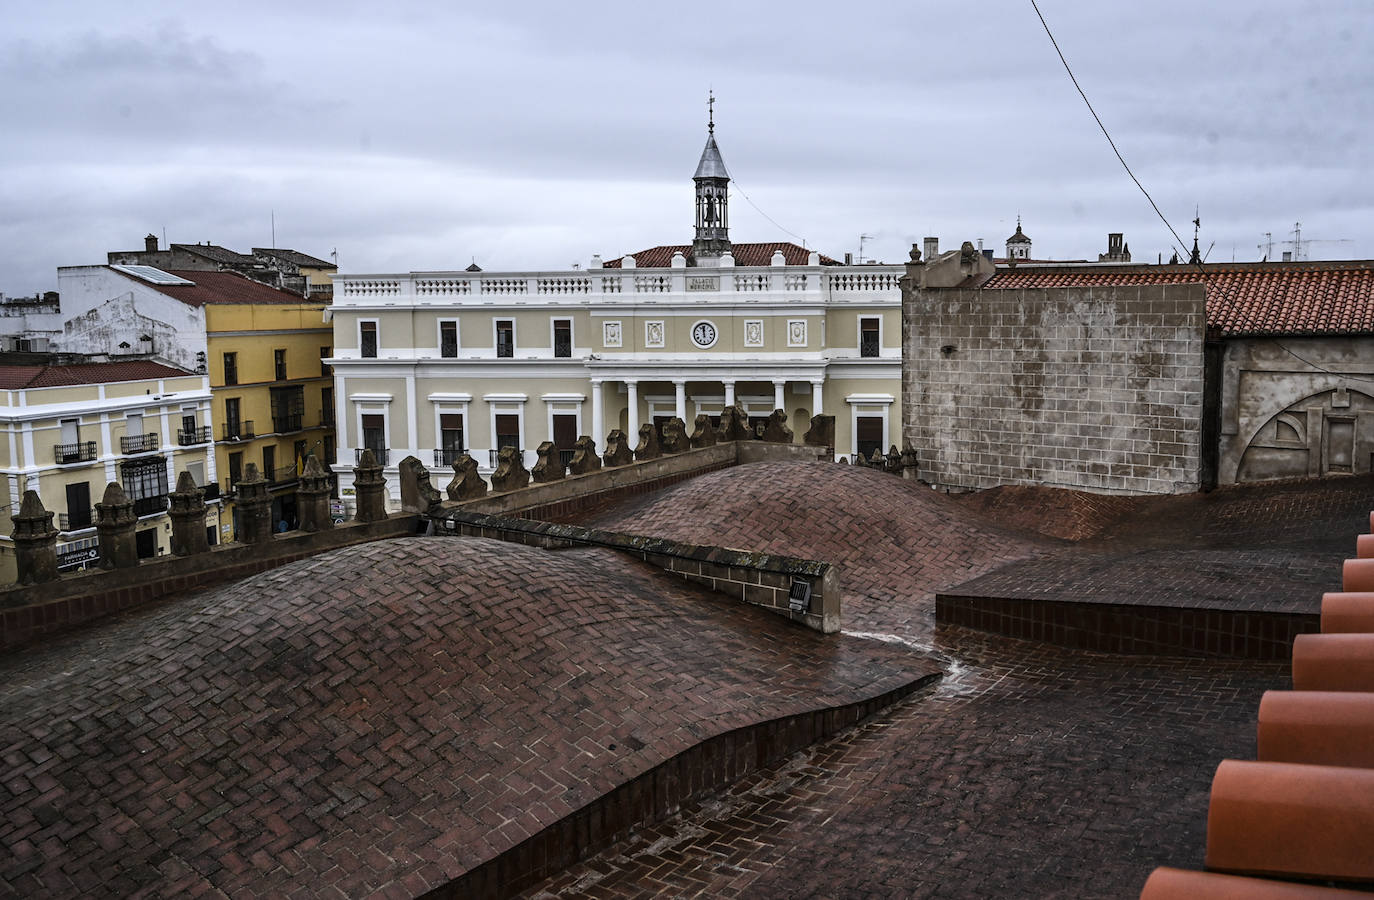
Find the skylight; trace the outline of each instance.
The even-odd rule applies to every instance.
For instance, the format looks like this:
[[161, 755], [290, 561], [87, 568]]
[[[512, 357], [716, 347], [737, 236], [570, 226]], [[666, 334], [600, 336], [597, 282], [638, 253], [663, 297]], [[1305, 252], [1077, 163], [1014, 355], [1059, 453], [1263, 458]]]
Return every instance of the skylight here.
[[144, 265], [112, 265], [111, 268], [149, 283], [161, 285], [194, 285], [194, 282], [184, 279], [152, 266]]

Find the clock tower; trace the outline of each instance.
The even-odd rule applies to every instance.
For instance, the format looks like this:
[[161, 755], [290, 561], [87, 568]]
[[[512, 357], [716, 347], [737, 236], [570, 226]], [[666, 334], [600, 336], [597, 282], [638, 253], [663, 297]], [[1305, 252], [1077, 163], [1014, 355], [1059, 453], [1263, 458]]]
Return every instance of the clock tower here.
[[695, 233], [689, 264], [697, 266], [716, 266], [723, 254], [730, 252], [731, 244], [728, 235], [728, 186], [730, 179], [714, 137], [713, 94], [708, 96], [708, 138], [693, 179], [695, 184]]

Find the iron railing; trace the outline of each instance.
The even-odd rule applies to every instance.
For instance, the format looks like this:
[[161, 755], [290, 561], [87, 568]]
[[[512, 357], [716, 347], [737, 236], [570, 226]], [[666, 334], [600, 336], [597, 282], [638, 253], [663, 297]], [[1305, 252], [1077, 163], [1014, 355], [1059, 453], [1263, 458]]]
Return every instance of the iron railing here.
[[62, 531], [74, 531], [93, 527], [95, 520], [95, 513], [93, 507], [82, 510], [75, 510], [58, 513], [59, 529]]
[[188, 430], [184, 429], [179, 429], [177, 433], [179, 446], [185, 446], [210, 442], [212, 439], [212, 431], [211, 427], [207, 425], [193, 428]]
[[559, 449], [559, 453], [562, 464], [565, 470], [569, 467], [576, 452], [576, 449]]
[[168, 501], [166, 494], [133, 499], [133, 514], [140, 516], [149, 515], [166, 512]]
[[160, 444], [160, 435], [155, 433], [146, 433], [141, 435], [123, 436], [120, 440], [121, 454], [134, 454], [158, 451]]
[[287, 414], [274, 414], [272, 418], [274, 432], [279, 433], [286, 433], [302, 430], [303, 414], [299, 413], [289, 413]]
[[53, 445], [56, 464], [69, 464], [92, 461], [96, 459], [96, 442], [92, 441]]
[[438, 449], [434, 450], [433, 460], [436, 467], [451, 467], [466, 451], [461, 448], [456, 449]]
[[254, 420], [244, 420], [242, 421], [231, 421], [223, 423], [223, 440], [227, 441], [250, 440], [255, 439]]
[[880, 356], [880, 344], [879, 339], [875, 337], [871, 338], [865, 337], [860, 341], [860, 353], [861, 357], [870, 358], [875, 358]]
[[[388, 461], [388, 450], [385, 448], [371, 448], [377, 463], [384, 466]], [[360, 463], [363, 452], [365, 448], [355, 448], [355, 465]]]

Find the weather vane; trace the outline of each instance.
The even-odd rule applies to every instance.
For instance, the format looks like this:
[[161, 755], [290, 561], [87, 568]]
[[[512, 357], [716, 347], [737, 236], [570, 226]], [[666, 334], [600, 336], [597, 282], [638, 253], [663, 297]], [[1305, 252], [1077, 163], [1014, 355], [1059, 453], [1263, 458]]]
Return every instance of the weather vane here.
[[713, 112], [714, 98], [712, 89], [708, 89], [708, 133], [713, 135], [714, 131]]

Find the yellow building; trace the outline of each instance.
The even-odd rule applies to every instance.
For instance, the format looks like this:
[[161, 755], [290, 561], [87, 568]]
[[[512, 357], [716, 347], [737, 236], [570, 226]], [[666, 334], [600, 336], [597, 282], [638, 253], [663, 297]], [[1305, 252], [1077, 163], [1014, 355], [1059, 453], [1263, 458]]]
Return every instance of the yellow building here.
[[332, 327], [325, 322], [326, 301], [276, 289], [231, 272], [167, 271], [144, 265], [108, 265], [59, 268], [65, 350], [116, 355], [122, 352], [140, 352], [206, 373], [210, 379], [216, 460], [227, 508], [220, 540], [235, 539], [233, 486], [252, 462], [270, 483], [273, 497], [273, 521], [296, 527], [295, 492], [301, 459], [313, 451], [326, 464], [334, 457], [332, 373], [321, 360], [332, 355]]
[[220, 504], [210, 424], [209, 378], [145, 360], [73, 365], [0, 364], [0, 462], [0, 584], [13, 582], [16, 576], [12, 516], [18, 512], [25, 490], [36, 491], [60, 532], [57, 546], [59, 570], [72, 572], [94, 563], [98, 556], [94, 504], [99, 503], [109, 482], [120, 483], [138, 518], [135, 542], [141, 559], [170, 552], [170, 523], [167, 497], [181, 471], [188, 471], [207, 494], [207, 529], [219, 533]]

